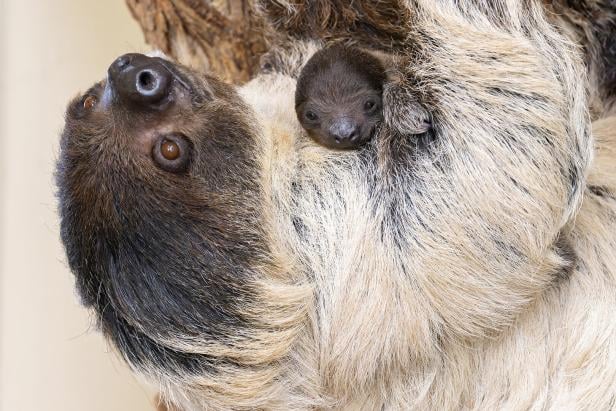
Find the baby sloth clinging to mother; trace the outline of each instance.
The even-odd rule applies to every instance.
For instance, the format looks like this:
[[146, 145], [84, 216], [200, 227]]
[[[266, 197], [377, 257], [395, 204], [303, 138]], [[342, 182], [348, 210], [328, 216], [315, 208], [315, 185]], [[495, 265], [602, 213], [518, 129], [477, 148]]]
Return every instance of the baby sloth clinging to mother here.
[[[399, 105], [401, 100], [408, 100], [408, 96], [396, 93], [397, 87], [388, 82], [387, 68], [393, 63], [389, 59], [360, 49], [339, 44], [325, 48], [315, 53], [308, 61], [302, 70], [298, 78], [295, 96], [295, 108], [299, 122], [313, 140], [326, 147], [337, 149], [349, 149], [358, 148], [370, 140], [383, 117], [384, 104], [388, 104], [388, 99]], [[414, 111], [416, 122], [401, 131], [405, 134], [421, 134], [430, 129], [431, 125], [428, 113], [413, 100], [406, 102], [405, 108]], [[384, 101], [384, 88], [389, 84], [387, 96]]]

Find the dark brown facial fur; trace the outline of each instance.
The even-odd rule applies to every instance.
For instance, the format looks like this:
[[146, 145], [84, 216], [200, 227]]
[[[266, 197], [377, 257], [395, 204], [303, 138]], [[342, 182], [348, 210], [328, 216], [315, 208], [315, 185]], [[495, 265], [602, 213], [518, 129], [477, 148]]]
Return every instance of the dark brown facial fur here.
[[382, 91], [386, 76], [384, 67], [376, 57], [357, 49], [336, 45], [319, 51], [307, 62], [298, 79], [295, 98], [295, 107], [299, 122], [315, 141], [329, 148], [342, 149], [358, 148], [370, 140], [377, 125], [382, 120]]
[[259, 213], [253, 202], [259, 197], [256, 166], [253, 162], [255, 146], [253, 129], [247, 124], [247, 110], [232, 88], [213, 78], [195, 74], [161, 59], [131, 54], [120, 57], [109, 68], [108, 78], [94, 85], [85, 95], [74, 100], [68, 107], [57, 171], [61, 220], [61, 236], [83, 301], [97, 313], [103, 330], [133, 364], [156, 367], [181, 373], [202, 373], [216, 364], [232, 364], [232, 359], [183, 352], [167, 343], [179, 334], [202, 341], [224, 342], [227, 335], [237, 336], [229, 345], [240, 344], [246, 321], [236, 302], [241, 300], [244, 308], [252, 298], [252, 265], [261, 262], [264, 242], [256, 223]]

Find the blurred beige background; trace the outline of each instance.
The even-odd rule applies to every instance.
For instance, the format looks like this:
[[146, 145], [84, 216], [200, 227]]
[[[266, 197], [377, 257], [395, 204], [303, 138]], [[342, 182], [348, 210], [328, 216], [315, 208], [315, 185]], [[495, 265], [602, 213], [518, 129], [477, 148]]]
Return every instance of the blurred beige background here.
[[65, 106], [69, 99], [104, 76], [107, 67], [116, 56], [128, 51], [145, 51], [142, 34], [121, 0], [0, 0], [0, 308], [0, 411], [45, 411], [154, 410], [152, 389], [137, 381], [94, 329], [88, 312], [79, 306], [59, 239], [53, 172]]

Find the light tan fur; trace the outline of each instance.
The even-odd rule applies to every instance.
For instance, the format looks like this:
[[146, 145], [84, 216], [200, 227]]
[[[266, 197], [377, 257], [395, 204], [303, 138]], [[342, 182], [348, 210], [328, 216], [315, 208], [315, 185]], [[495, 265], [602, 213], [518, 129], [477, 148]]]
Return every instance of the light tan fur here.
[[[259, 76], [240, 90], [244, 99], [254, 109], [259, 132], [262, 202], [274, 268], [263, 268], [262, 312], [251, 313], [281, 323], [280, 331], [260, 334], [244, 354], [233, 353], [239, 368], [201, 378], [159, 378], [166, 397], [187, 410], [215, 409], [516, 410], [610, 410], [616, 406], [616, 119], [608, 119], [595, 123], [593, 143], [585, 95], [584, 71], [576, 49], [547, 22], [540, 3], [499, 0], [493, 13], [475, 6], [479, 2], [418, 0], [409, 2], [415, 19], [407, 41], [420, 43], [420, 53], [401, 70], [409, 79], [408, 90], [424, 101], [435, 118], [436, 142], [427, 152], [414, 153], [410, 142], [387, 126], [397, 120], [389, 117], [366, 157], [360, 152], [334, 152], [313, 143], [298, 125], [293, 108], [294, 78], [281, 72]], [[210, 355], [217, 347], [199, 347]], [[593, 144], [597, 157], [591, 170]]]

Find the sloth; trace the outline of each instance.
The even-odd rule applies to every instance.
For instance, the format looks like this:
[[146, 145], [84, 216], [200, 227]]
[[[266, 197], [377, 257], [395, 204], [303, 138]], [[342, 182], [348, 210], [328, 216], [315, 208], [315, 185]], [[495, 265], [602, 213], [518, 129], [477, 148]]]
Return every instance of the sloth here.
[[[332, 45], [316, 52], [303, 67], [298, 78], [295, 94], [295, 108], [299, 122], [311, 138], [325, 147], [336, 149], [348, 149], [360, 147], [371, 139], [382, 117], [382, 105], [389, 103], [382, 101], [383, 89], [387, 80], [387, 72], [382, 60], [393, 64], [392, 58], [387, 59], [359, 49], [342, 45]], [[407, 94], [400, 90], [396, 99], [395, 88], [390, 86], [388, 95], [394, 102], [392, 106], [403, 106], [409, 112], [405, 117], [410, 125], [403, 131], [408, 134], [422, 134], [429, 130], [429, 115], [414, 100], [400, 101]]]
[[358, 148], [370, 140], [382, 116], [382, 91], [385, 80], [385, 69], [377, 58], [359, 49], [340, 46], [333, 46], [321, 50], [314, 54], [303, 68], [297, 81], [295, 96], [295, 108], [299, 122], [313, 140], [329, 148], [342, 149]]
[[[616, 183], [614, 177], [615, 123], [608, 118], [591, 126], [584, 81], [585, 69], [576, 46], [553, 25], [540, 2], [492, 1], [481, 6], [473, 2], [416, 0], [412, 4], [413, 25], [404, 25], [408, 50], [398, 70], [400, 87], [433, 115], [432, 129], [422, 141], [408, 138], [391, 125], [405, 122], [404, 110], [383, 110], [383, 124], [362, 150], [324, 150], [302, 142], [303, 131], [294, 111], [295, 77], [273, 69], [239, 88], [161, 58], [128, 53], [111, 63], [107, 77], [70, 103], [61, 140], [57, 177], [62, 242], [83, 303], [95, 313], [102, 331], [134, 369], [160, 386], [165, 400], [182, 410], [437, 409], [578, 409], [609, 410], [616, 405], [616, 328], [613, 315], [616, 304]], [[289, 57], [284, 67], [309, 60], [309, 45], [304, 58]], [[596, 161], [593, 157], [593, 132], [596, 138]]]

